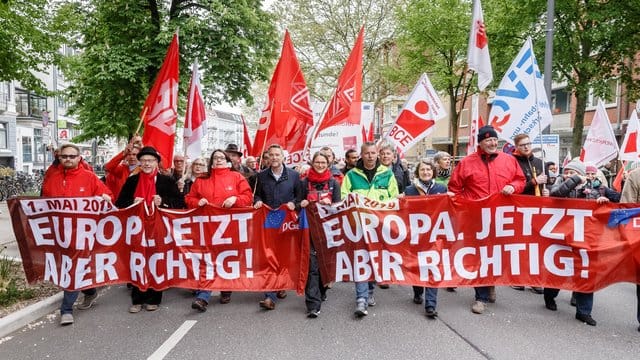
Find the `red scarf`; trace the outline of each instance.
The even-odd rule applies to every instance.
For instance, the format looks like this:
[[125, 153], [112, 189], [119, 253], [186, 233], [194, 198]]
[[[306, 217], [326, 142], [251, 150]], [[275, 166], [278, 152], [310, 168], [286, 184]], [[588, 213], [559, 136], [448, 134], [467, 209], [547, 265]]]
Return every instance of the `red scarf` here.
[[134, 198], [143, 198], [148, 206], [152, 206], [151, 205], [154, 195], [156, 195], [156, 188], [155, 184], [158, 171], [157, 167], [152, 173], [148, 174], [144, 172], [139, 172], [139, 179], [134, 194]]
[[331, 172], [327, 168], [324, 172], [320, 173], [319, 173], [312, 168], [310, 168], [307, 175], [308, 181], [311, 183], [323, 183], [328, 181], [331, 177]]

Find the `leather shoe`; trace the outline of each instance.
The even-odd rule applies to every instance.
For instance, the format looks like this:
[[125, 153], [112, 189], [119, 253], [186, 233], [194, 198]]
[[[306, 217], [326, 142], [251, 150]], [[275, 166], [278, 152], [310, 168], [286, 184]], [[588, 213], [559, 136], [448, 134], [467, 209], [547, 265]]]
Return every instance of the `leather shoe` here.
[[219, 299], [220, 304], [227, 304], [231, 302], [231, 296], [226, 294], [222, 295], [221, 294], [220, 301]]
[[278, 299], [283, 299], [287, 297], [287, 293], [286, 290], [281, 290], [277, 292], [276, 295]]
[[555, 299], [547, 297], [544, 298], [546, 308], [552, 311], [557, 311], [557, 305], [555, 301]]
[[591, 326], [596, 326], [597, 322], [590, 316], [592, 315], [580, 314], [577, 313], [576, 315], [576, 319], [585, 323]]
[[422, 304], [423, 300], [422, 296], [418, 295], [416, 296], [414, 296], [413, 301], [414, 304]]
[[266, 310], [274, 310], [276, 305], [274, 301], [269, 298], [265, 298], [265, 299], [259, 302], [260, 307]]
[[201, 299], [195, 299], [192, 303], [191, 308], [194, 309], [198, 310], [200, 312], [206, 312], [207, 308], [207, 302]]
[[432, 307], [428, 307], [425, 309], [425, 313], [428, 318], [435, 319], [438, 315], [437, 311]]

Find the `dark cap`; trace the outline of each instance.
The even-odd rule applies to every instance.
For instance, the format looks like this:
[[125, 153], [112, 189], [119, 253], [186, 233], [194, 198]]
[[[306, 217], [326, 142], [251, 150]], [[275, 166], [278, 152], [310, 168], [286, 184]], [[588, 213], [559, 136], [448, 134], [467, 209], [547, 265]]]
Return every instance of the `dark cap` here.
[[150, 155], [155, 157], [158, 161], [159, 162], [161, 161], [161, 157], [159, 153], [156, 150], [156, 149], [150, 146], [146, 146], [141, 149], [137, 155], [137, 158], [139, 161], [141, 157], [145, 155]]
[[496, 138], [498, 137], [497, 133], [493, 127], [489, 125], [488, 125], [481, 127], [478, 132], [478, 134], [477, 141], [480, 142], [484, 140], [485, 139], [494, 137]]
[[228, 144], [225, 150], [223, 150], [227, 153], [234, 153], [238, 155], [238, 156], [242, 156], [244, 154], [238, 150], [238, 146], [235, 144]]

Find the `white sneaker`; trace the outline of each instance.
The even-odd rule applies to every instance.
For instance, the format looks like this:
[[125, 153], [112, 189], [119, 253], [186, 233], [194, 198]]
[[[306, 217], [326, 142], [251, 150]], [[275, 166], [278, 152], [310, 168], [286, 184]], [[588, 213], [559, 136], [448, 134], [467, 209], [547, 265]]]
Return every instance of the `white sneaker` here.
[[362, 317], [368, 315], [368, 313], [365, 301], [363, 299], [356, 302], [356, 308], [354, 314], [359, 317]]
[[74, 323], [74, 319], [72, 314], [70, 313], [64, 313], [66, 314], [62, 314], [60, 320], [60, 325], [63, 326], [70, 325]]
[[486, 307], [486, 305], [484, 302], [480, 301], [476, 301], [472, 304], [471, 309], [471, 311], [476, 314], [481, 314], [485, 311]]
[[374, 296], [373, 295], [369, 295], [367, 302], [367, 305], [370, 306], [375, 306], [377, 304]]

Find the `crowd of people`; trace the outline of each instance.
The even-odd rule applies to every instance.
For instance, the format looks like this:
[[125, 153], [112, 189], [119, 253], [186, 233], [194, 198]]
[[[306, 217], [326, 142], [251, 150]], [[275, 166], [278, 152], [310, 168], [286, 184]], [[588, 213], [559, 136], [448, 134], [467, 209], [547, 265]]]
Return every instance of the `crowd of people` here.
[[[498, 133], [489, 125], [479, 129], [477, 149], [456, 164], [450, 154], [440, 151], [433, 158], [423, 159], [413, 166], [413, 172], [400, 160], [393, 147], [387, 144], [364, 143], [359, 150], [349, 149], [339, 163], [330, 147], [324, 147], [312, 155], [308, 164], [292, 168], [285, 166], [285, 151], [277, 144], [270, 145], [259, 159], [249, 156], [242, 163], [242, 154], [234, 143], [213, 151], [208, 160], [199, 156], [188, 164], [182, 155], [174, 155], [172, 169], [161, 169], [161, 155], [152, 147], [142, 145], [140, 137], [134, 137], [124, 150], [105, 165], [106, 176], [100, 181], [82, 159], [79, 148], [72, 144], [63, 145], [56, 154], [56, 159], [46, 172], [42, 192], [42, 196], [100, 196], [121, 208], [142, 202], [150, 206], [174, 209], [192, 209], [210, 204], [225, 208], [269, 206], [272, 210], [284, 205], [294, 212], [315, 202], [329, 205], [338, 202], [349, 193], [357, 193], [382, 202], [405, 196], [429, 196], [443, 194], [474, 200], [483, 199], [495, 193], [591, 199], [600, 204], [611, 202], [640, 202], [640, 169], [628, 172], [621, 194], [611, 189], [597, 168], [576, 159], [565, 165], [559, 174], [557, 164], [534, 157], [531, 139], [525, 133], [514, 137], [515, 152], [511, 155], [498, 150]], [[309, 269], [305, 292], [305, 301], [308, 317], [315, 318], [320, 315], [322, 302], [327, 298], [327, 282], [321, 279], [316, 252], [312, 244], [309, 256]], [[143, 292], [131, 285], [131, 313], [157, 310], [162, 300], [162, 292], [151, 289]], [[374, 291], [377, 286], [375, 282], [356, 282], [354, 315], [361, 318], [368, 314], [368, 307], [376, 305]], [[591, 314], [594, 300], [593, 293], [573, 292], [572, 303], [576, 308], [576, 319], [594, 327], [596, 323]], [[437, 288], [413, 286], [413, 302], [424, 305], [426, 317], [437, 318]], [[476, 287], [471, 309], [474, 314], [482, 314], [490, 303], [496, 302], [496, 287]], [[73, 324], [73, 305], [80, 292], [65, 292], [61, 308], [61, 325]], [[195, 289], [191, 307], [198, 312], [205, 312], [212, 298], [211, 290]], [[560, 289], [531, 287], [532, 292], [543, 295], [544, 305], [550, 311], [557, 311], [556, 297]], [[287, 296], [286, 291], [266, 291], [258, 306], [267, 311], [275, 309], [277, 302]], [[77, 309], [89, 309], [96, 300], [96, 289], [83, 290], [84, 299], [77, 305]], [[231, 292], [222, 291], [218, 302], [225, 304], [231, 302]], [[638, 306], [637, 319], [640, 324], [640, 285], [637, 285]], [[511, 287], [522, 292], [527, 287], [520, 285]], [[453, 293], [456, 288], [446, 288]]]

